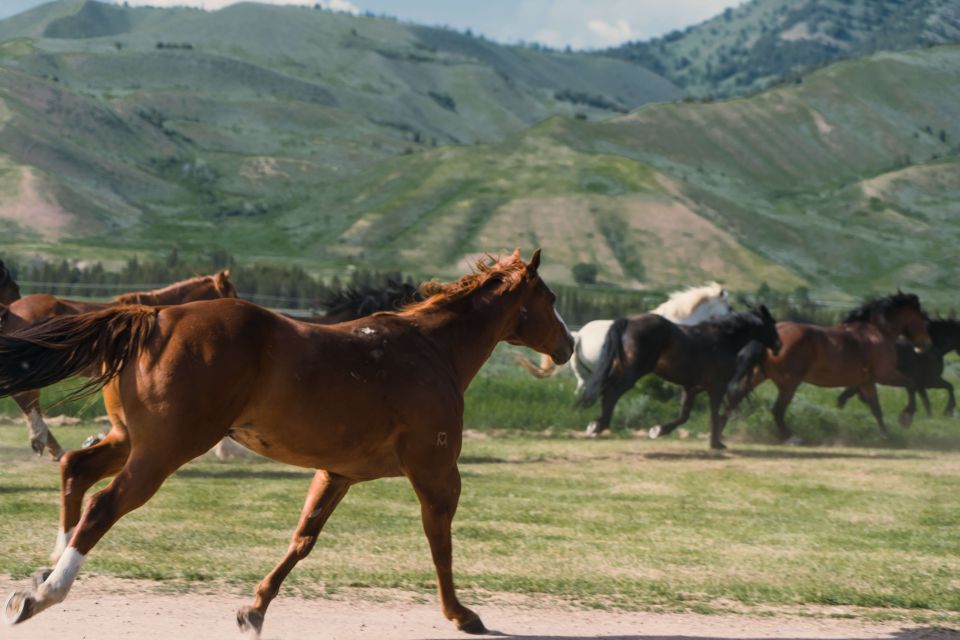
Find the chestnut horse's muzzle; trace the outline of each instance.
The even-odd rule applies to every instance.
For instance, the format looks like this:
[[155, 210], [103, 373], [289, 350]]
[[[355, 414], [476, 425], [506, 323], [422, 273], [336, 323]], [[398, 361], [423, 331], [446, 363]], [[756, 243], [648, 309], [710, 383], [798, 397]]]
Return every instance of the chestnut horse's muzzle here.
[[560, 347], [550, 354], [551, 358], [558, 364], [563, 364], [570, 360], [574, 351], [574, 340], [569, 331], [565, 331], [564, 339]]

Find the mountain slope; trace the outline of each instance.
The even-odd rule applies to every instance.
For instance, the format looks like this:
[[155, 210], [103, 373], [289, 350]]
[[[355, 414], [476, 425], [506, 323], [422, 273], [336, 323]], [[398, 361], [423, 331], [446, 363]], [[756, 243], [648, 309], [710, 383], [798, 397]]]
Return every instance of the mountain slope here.
[[791, 0], [753, 0], [701, 24], [650, 41], [630, 43], [605, 52], [610, 55], [639, 63], [670, 79], [693, 94], [723, 96], [744, 95], [794, 76], [799, 72], [844, 58], [859, 57], [881, 51], [895, 51], [949, 43], [960, 43], [960, 4], [949, 0], [809, 0], [801, 3]]
[[619, 106], [643, 99], [644, 84], [621, 74], [630, 63], [501, 47], [446, 31], [304, 9], [242, 5], [215, 15], [193, 10], [117, 9], [105, 17], [86, 2], [45, 8], [23, 29], [86, 36], [93, 22], [112, 35], [87, 38], [17, 37], [0, 42], [0, 229], [7, 247], [86, 260], [179, 248], [184, 254], [223, 247], [243, 260], [294, 262], [333, 273], [356, 266], [452, 277], [480, 252], [538, 245], [545, 248], [545, 272], [553, 281], [571, 282], [573, 264], [597, 263], [602, 281], [626, 287], [666, 288], [717, 277], [736, 289], [754, 289], [762, 281], [783, 289], [801, 285], [847, 297], [900, 285], [931, 293], [949, 287], [960, 264], [954, 248], [960, 239], [956, 204], [960, 197], [960, 47], [946, 46], [841, 62], [754, 97], [721, 102], [649, 104], [623, 115]]

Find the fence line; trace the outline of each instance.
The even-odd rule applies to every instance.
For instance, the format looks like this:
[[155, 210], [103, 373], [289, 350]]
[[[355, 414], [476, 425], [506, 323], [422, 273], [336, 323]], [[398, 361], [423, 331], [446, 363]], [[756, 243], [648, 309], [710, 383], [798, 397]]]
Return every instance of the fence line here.
[[[109, 292], [124, 293], [139, 291], [147, 291], [166, 287], [171, 283], [130, 283], [48, 282], [26, 281], [17, 281], [23, 289], [32, 290], [31, 293], [49, 293], [56, 289], [65, 288], [85, 290], [100, 290]], [[300, 297], [284, 296], [272, 294], [238, 291], [239, 297], [255, 301], [267, 301], [272, 304], [281, 305], [309, 304], [313, 302]], [[857, 305], [857, 301], [823, 298], [808, 298], [809, 303], [818, 309], [839, 311], [854, 309]], [[931, 309], [953, 309], [958, 307], [958, 301], [935, 300], [923, 295], [920, 302]], [[651, 307], [663, 301], [663, 296], [646, 296], [637, 298], [637, 303], [642, 306]], [[630, 295], [630, 290], [591, 290], [588, 295], [602, 296], [607, 295]], [[74, 298], [87, 301], [98, 300], [97, 296], [76, 295], [71, 293]], [[302, 313], [309, 309], [299, 308], [297, 309], [273, 309], [281, 312]]]

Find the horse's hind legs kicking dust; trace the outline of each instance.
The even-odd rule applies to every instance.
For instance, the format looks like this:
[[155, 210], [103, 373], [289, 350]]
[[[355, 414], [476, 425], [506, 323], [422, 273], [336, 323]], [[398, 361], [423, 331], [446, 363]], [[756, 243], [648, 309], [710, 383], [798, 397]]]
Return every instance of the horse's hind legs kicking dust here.
[[452, 548], [451, 525], [458, 506], [461, 484], [459, 471], [454, 461], [445, 471], [417, 466], [417, 471], [408, 476], [420, 502], [423, 528], [429, 543], [437, 574], [438, 588], [442, 611], [446, 618], [454, 622], [459, 630], [473, 634], [480, 634], [488, 632], [477, 613], [462, 605], [456, 595], [452, 569]]
[[655, 439], [670, 434], [678, 427], [688, 421], [691, 412], [694, 405], [694, 401], [700, 389], [683, 387], [682, 391], [680, 412], [678, 418], [663, 425], [655, 425], [649, 431], [647, 436], [651, 439]]
[[281, 584], [296, 564], [310, 553], [325, 523], [347, 492], [351, 484], [348, 479], [319, 469], [315, 474], [304, 504], [299, 521], [285, 556], [260, 583], [257, 588], [253, 605], [240, 608], [237, 613], [237, 623], [242, 631], [254, 631], [257, 635], [261, 632], [266, 610], [279, 591]]

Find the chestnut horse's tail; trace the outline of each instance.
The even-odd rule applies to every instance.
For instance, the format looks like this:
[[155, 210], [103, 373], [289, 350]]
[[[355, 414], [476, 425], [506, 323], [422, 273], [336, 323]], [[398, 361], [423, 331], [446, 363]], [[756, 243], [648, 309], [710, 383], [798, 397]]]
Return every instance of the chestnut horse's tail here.
[[629, 322], [628, 318], [621, 318], [614, 321], [606, 334], [599, 359], [585, 382], [580, 394], [574, 406], [583, 408], [593, 405], [604, 390], [609, 373], [615, 361], [622, 357], [622, 339]]
[[137, 354], [143, 341], [153, 328], [158, 310], [141, 306], [122, 306], [99, 311], [70, 316], [55, 317], [28, 327], [14, 334], [0, 337], [0, 397], [42, 388], [78, 374], [99, 371], [91, 379], [68, 396], [64, 401], [80, 398], [97, 392], [122, 369], [125, 363]]
[[560, 368], [549, 355], [541, 354], [540, 366], [537, 366], [520, 353], [513, 353], [514, 357], [522, 367], [534, 376], [542, 379], [551, 377], [555, 375], [559, 372]]

